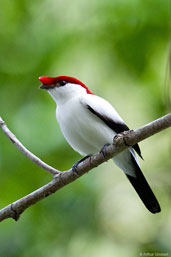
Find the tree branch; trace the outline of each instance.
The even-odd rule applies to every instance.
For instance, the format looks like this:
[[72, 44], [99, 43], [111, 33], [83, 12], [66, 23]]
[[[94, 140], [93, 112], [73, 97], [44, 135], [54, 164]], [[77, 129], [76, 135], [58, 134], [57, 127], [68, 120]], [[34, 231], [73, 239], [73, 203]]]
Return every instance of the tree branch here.
[[31, 152], [25, 147], [23, 145], [16, 137], [8, 128], [5, 123], [0, 116], [0, 126], [5, 134], [11, 141], [19, 150], [20, 151], [27, 157], [32, 161], [42, 168], [47, 171], [53, 175], [60, 173], [61, 172], [48, 165]]
[[21, 214], [26, 209], [37, 202], [46, 197], [50, 195], [66, 185], [72, 182], [90, 170], [113, 157], [130, 146], [131, 146], [167, 128], [171, 127], [171, 114], [168, 114], [134, 131], [132, 130], [126, 131], [121, 134], [118, 134], [114, 137], [113, 144], [106, 147], [106, 152], [105, 159], [101, 152], [93, 155], [82, 162], [77, 166], [76, 172], [73, 172], [72, 169], [67, 171], [61, 172], [53, 168], [42, 161], [23, 146], [21, 143], [15, 136], [7, 127], [7, 126], [0, 116], [0, 126], [6, 135], [20, 151], [24, 154], [31, 160], [44, 169], [54, 175], [52, 181], [20, 199], [12, 203], [0, 210], [0, 221], [9, 218], [13, 218], [14, 220], [18, 220]]

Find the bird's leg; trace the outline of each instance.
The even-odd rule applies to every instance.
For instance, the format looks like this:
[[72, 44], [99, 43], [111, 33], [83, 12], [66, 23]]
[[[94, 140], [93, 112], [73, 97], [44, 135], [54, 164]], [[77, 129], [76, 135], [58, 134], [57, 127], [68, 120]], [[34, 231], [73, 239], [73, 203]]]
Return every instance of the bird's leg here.
[[92, 155], [88, 155], [84, 157], [75, 163], [72, 167], [72, 171], [78, 176], [77, 169], [78, 164], [79, 164], [91, 156]]
[[106, 143], [102, 148], [100, 151], [100, 153], [102, 153], [104, 160], [106, 156], [106, 147], [110, 145], [109, 143]]

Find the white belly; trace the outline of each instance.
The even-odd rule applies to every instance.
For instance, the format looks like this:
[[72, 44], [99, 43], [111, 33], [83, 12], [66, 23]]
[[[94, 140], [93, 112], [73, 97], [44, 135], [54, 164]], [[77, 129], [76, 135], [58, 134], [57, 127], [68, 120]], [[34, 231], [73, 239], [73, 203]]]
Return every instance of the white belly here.
[[93, 114], [84, 106], [80, 102], [72, 101], [72, 100], [57, 108], [56, 116], [60, 126], [62, 132], [67, 141], [75, 151], [79, 152], [81, 155], [85, 155], [92, 154], [99, 151], [106, 143], [112, 143], [115, 132], [105, 125], [106, 124]]
[[[82, 155], [90, 155], [100, 151], [103, 146], [108, 143], [113, 143], [113, 138], [116, 133], [111, 129], [102, 121], [92, 113], [84, 106], [78, 101], [71, 100], [66, 103], [57, 107], [56, 116], [60, 126], [62, 132], [65, 138], [74, 150], [78, 152]], [[134, 170], [132, 167], [130, 150], [135, 155], [131, 148], [127, 149], [114, 157], [113, 159], [117, 166], [118, 166], [126, 173], [130, 175], [134, 176]], [[136, 156], [135, 157], [138, 164]]]

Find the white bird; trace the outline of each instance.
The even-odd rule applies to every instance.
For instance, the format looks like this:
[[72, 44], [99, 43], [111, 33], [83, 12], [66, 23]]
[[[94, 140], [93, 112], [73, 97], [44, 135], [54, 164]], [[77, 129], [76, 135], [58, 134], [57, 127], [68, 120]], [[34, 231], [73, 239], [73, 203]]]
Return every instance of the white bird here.
[[[42, 84], [40, 88], [48, 90], [49, 93], [55, 101], [57, 105], [56, 113], [56, 117], [64, 136], [67, 141], [74, 150], [84, 156], [93, 154], [99, 151], [105, 144], [112, 144], [114, 136], [118, 133], [120, 133], [129, 129], [112, 105], [102, 98], [95, 95], [79, 80], [69, 76], [47, 77], [38, 77]], [[160, 212], [160, 206], [157, 200], [145, 178], [141, 170], [134, 150], [142, 157], [138, 143], [115, 156], [113, 160], [118, 167], [122, 169], [131, 183], [146, 207], [150, 212], [155, 213]]]

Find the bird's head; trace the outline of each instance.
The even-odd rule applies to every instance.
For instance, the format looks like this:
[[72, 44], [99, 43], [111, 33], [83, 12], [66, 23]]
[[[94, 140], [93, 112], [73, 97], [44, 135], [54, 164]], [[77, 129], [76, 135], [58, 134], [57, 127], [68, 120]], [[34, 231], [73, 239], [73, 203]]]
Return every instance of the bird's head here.
[[73, 77], [66, 76], [50, 77], [43, 76], [38, 78], [40, 80], [42, 84], [40, 87], [42, 89], [48, 90], [49, 93], [57, 103], [61, 102], [66, 101], [66, 100], [78, 95], [89, 94], [94, 94], [86, 87], [87, 86], [77, 79]]

